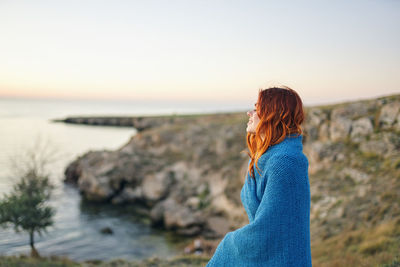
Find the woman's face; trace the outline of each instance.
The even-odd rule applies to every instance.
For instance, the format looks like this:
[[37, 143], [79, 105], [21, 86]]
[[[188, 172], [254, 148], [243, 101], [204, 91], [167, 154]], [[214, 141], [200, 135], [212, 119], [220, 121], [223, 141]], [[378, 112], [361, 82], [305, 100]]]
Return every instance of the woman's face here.
[[249, 117], [249, 122], [247, 123], [247, 127], [246, 131], [249, 133], [255, 133], [256, 131], [257, 126], [260, 120], [260, 119], [257, 114], [256, 110], [257, 106], [257, 104], [255, 104], [255, 109], [252, 110], [247, 112], [247, 114]]

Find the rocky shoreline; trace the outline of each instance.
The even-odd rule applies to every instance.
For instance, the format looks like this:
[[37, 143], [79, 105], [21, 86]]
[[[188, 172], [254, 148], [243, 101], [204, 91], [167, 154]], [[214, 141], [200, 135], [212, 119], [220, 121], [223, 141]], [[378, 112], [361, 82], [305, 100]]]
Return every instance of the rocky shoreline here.
[[[186, 116], [158, 117], [153, 123], [149, 117], [147, 125], [126, 144], [116, 151], [89, 151], [70, 164], [65, 171], [66, 181], [76, 184], [84, 197], [91, 201], [106, 201], [116, 204], [143, 205], [153, 224], [184, 235], [212, 238], [221, 237], [227, 232], [247, 223], [247, 218], [240, 202], [240, 190], [245, 176], [248, 158], [244, 151], [246, 147], [245, 133], [247, 118], [245, 113]], [[372, 229], [382, 223], [396, 221], [400, 216], [400, 116], [400, 94], [375, 99], [306, 108], [305, 134], [303, 139], [304, 151], [310, 162], [311, 208], [311, 227], [312, 243], [317, 244], [349, 230]], [[360, 244], [366, 240], [360, 239]]]
[[[148, 123], [153, 126], [136, 134], [126, 145], [115, 151], [90, 151], [70, 164], [65, 171], [67, 182], [76, 184], [86, 199], [92, 201], [108, 201], [115, 204], [130, 204], [146, 206], [153, 225], [157, 225], [184, 235], [196, 235], [201, 234], [208, 237], [217, 237], [245, 222], [245, 217], [239, 202], [240, 181], [245, 172], [246, 155], [240, 152], [245, 149], [245, 135], [246, 115], [242, 113], [235, 114], [222, 114], [169, 117], [159, 126], [155, 126], [161, 118], [156, 118], [157, 123]], [[235, 199], [232, 204], [229, 198]]]
[[157, 127], [161, 126], [165, 124], [182, 123], [186, 121], [190, 121], [194, 117], [200, 116], [204, 117], [215, 116], [223, 116], [227, 113], [219, 113], [217, 114], [206, 114], [184, 115], [170, 115], [148, 116], [73, 116], [61, 119], [54, 119], [50, 121], [54, 122], [72, 124], [76, 124], [94, 126], [102, 126], [125, 127], [132, 127], [139, 131], [143, 131], [148, 129]]

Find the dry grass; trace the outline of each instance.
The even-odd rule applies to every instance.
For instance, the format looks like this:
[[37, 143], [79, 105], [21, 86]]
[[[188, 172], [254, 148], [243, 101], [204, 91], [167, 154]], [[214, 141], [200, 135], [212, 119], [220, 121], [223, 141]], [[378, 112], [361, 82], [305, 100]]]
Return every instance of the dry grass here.
[[383, 264], [391, 263], [400, 252], [400, 219], [382, 223], [375, 227], [370, 229], [365, 228], [353, 231], [346, 231], [325, 240], [312, 243], [313, 266], [322, 267], [334, 267], [338, 266], [342, 267], [349, 266], [379, 266]]

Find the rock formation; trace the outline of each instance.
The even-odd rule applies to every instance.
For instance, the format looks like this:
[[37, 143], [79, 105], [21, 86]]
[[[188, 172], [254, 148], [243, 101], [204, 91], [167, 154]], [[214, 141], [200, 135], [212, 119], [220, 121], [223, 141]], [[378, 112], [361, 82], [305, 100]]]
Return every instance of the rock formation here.
[[[91, 151], [72, 162], [65, 171], [67, 181], [76, 183], [85, 198], [94, 201], [110, 201], [115, 204], [126, 203], [145, 206], [153, 223], [186, 235], [202, 234], [206, 236], [221, 236], [228, 231], [248, 222], [240, 201], [240, 191], [246, 172], [248, 157], [242, 151], [246, 149], [245, 134], [247, 117], [244, 113], [186, 116], [172, 120], [164, 118], [163, 123], [156, 123], [131, 138], [129, 142], [116, 151]], [[311, 191], [311, 231], [313, 240], [327, 238], [345, 229], [357, 229], [360, 225], [367, 226], [400, 217], [400, 94], [376, 99], [325, 106], [307, 107], [304, 138], [304, 153], [308, 156]]]
[[69, 165], [65, 171], [66, 181], [76, 183], [85, 198], [92, 201], [110, 201], [116, 204], [127, 203], [147, 206], [153, 224], [159, 225], [184, 235], [192, 235], [200, 233], [211, 236], [220, 235], [232, 228], [245, 222], [244, 210], [240, 207], [240, 194], [241, 181], [244, 177], [247, 160], [247, 155], [242, 152], [245, 148], [245, 140], [246, 116], [244, 112], [239, 114], [225, 114], [184, 117], [171, 123], [167, 121], [161, 126], [152, 128], [137, 134], [125, 145], [116, 151], [91, 151], [80, 157]]

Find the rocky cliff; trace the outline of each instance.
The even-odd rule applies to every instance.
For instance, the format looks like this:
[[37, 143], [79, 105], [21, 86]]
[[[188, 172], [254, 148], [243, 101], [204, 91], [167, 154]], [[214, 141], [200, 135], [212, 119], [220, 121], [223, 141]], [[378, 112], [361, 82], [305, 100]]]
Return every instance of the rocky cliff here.
[[[226, 232], [248, 222], [240, 202], [240, 191], [246, 170], [248, 158], [245, 152], [245, 132], [247, 117], [244, 113], [184, 117], [171, 123], [167, 120], [132, 137], [128, 143], [116, 151], [91, 151], [71, 163], [66, 170], [66, 181], [75, 182], [86, 199], [96, 201], [110, 201], [115, 204], [130, 203], [145, 206], [153, 223], [186, 235], [203, 234], [207, 236], [221, 236]], [[308, 158], [311, 190], [311, 233], [314, 246], [339, 235], [344, 241], [338, 241], [345, 250], [351, 247], [361, 253], [378, 253], [383, 250], [400, 248], [400, 94], [375, 99], [324, 106], [306, 107], [304, 151]], [[314, 249], [313, 255], [325, 252], [321, 247]]]
[[360, 226], [372, 226], [391, 219], [398, 218], [400, 213], [400, 95], [365, 101], [355, 102], [329, 106], [309, 108], [305, 129], [308, 134], [305, 141], [304, 150], [309, 159], [310, 166], [309, 171], [312, 196], [311, 219], [313, 232], [313, 238], [325, 238], [339, 233], [345, 229], [356, 229]]
[[116, 151], [90, 151], [70, 164], [66, 170], [66, 180], [77, 184], [84, 197], [93, 201], [110, 201], [115, 204], [130, 203], [145, 206], [153, 223], [186, 235], [192, 235], [200, 233], [211, 236], [220, 235], [233, 228], [245, 222], [244, 210], [240, 207], [240, 198], [239, 194], [242, 180], [245, 174], [247, 156], [243, 151], [245, 147], [246, 114], [242, 113], [190, 116], [184, 116], [173, 121], [167, 120], [160, 126], [151, 128], [137, 134], [125, 145]]

